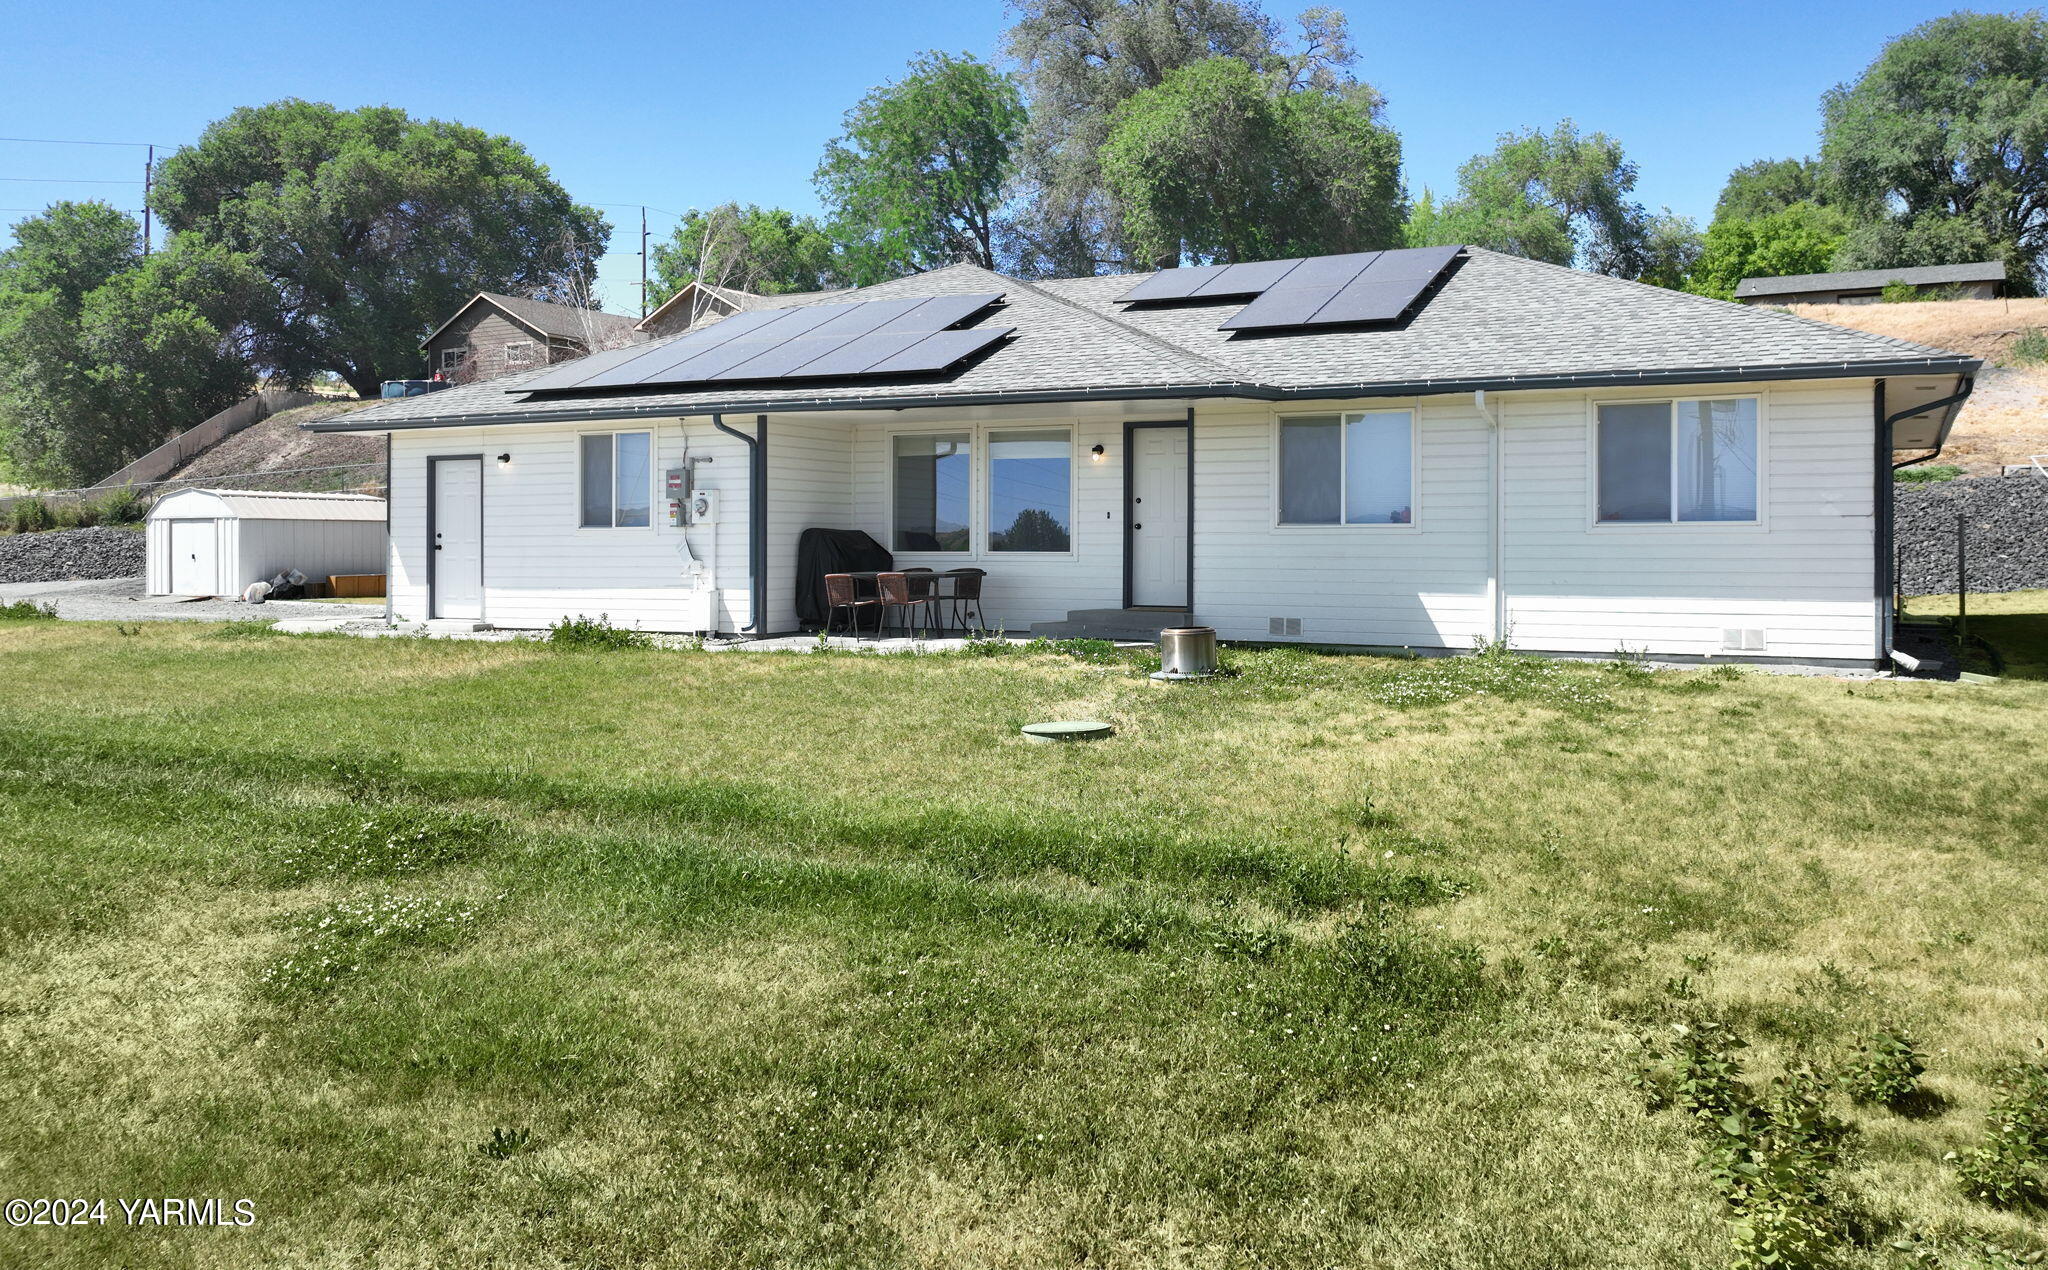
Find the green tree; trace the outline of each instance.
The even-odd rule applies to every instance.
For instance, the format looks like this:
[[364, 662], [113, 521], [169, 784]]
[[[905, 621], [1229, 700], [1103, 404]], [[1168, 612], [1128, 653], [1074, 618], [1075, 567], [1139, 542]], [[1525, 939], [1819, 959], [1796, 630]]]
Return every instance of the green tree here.
[[1391, 245], [1399, 235], [1402, 213], [1399, 139], [1380, 119], [1380, 97], [1365, 85], [1296, 89], [1285, 79], [1258, 73], [1240, 59], [1218, 57], [1172, 71], [1161, 86], [1138, 93], [1118, 106], [1100, 157], [1103, 184], [1119, 211], [1124, 239], [1140, 258], [1166, 264], [1224, 262], [1354, 251]]
[[1149, 263], [1133, 253], [1123, 231], [1123, 220], [1104, 184], [1100, 158], [1117, 107], [1140, 92], [1160, 87], [1174, 71], [1214, 57], [1235, 58], [1263, 73], [1282, 75], [1294, 87], [1330, 90], [1342, 83], [1342, 70], [1355, 60], [1342, 13], [1316, 7], [1300, 15], [1301, 36], [1290, 44], [1255, 0], [1012, 0], [1017, 20], [1006, 35], [1006, 50], [1018, 65], [1031, 117], [1021, 152], [1020, 208], [1007, 226], [1009, 266], [1025, 274], [1088, 274], [1104, 268]]
[[1802, 200], [1773, 213], [1749, 217], [1719, 215], [1705, 235], [1704, 249], [1686, 281], [1685, 290], [1731, 300], [1737, 285], [1745, 277], [1777, 277], [1829, 271], [1850, 227], [1847, 218], [1837, 209]]
[[248, 258], [180, 234], [164, 250], [146, 258], [140, 254], [138, 227], [131, 218], [102, 204], [59, 204], [15, 226], [16, 245], [0, 255], [0, 425], [11, 466], [43, 484], [73, 485], [104, 476], [167, 438], [246, 395], [255, 384], [251, 336], [244, 317], [275, 305], [270, 288]]
[[1027, 119], [1016, 83], [969, 56], [956, 57], [934, 52], [914, 60], [905, 78], [872, 91], [846, 115], [844, 133], [829, 144], [815, 177], [852, 278], [864, 285], [966, 259], [994, 269], [996, 223], [1012, 171], [1012, 156]]
[[650, 304], [663, 303], [692, 281], [764, 295], [821, 290], [846, 284], [831, 236], [816, 219], [781, 209], [726, 203], [704, 212], [693, 208], [682, 218], [666, 242], [654, 244], [651, 253]]
[[1779, 212], [1796, 203], [1824, 201], [1820, 186], [1820, 165], [1812, 158], [1792, 158], [1775, 160], [1759, 160], [1735, 169], [1730, 175], [1716, 204], [1714, 220], [1733, 219], [1753, 219]]
[[323, 103], [287, 100], [233, 112], [162, 164], [152, 201], [168, 228], [250, 256], [273, 284], [279, 301], [271, 311], [251, 316], [259, 357], [285, 378], [302, 382], [323, 369], [341, 374], [360, 394], [375, 395], [381, 381], [417, 373], [420, 339], [480, 289], [548, 299], [566, 296], [578, 280], [584, 288], [611, 229], [599, 212], [579, 204], [518, 143], [458, 123], [414, 119], [400, 109], [379, 106], [344, 111]]
[[1409, 245], [1471, 244], [1525, 257], [1630, 278], [1640, 277], [1656, 265], [1651, 237], [1657, 221], [1629, 197], [1637, 179], [1637, 166], [1627, 159], [1619, 143], [1602, 133], [1583, 134], [1567, 119], [1548, 133], [1534, 130], [1503, 134], [1493, 152], [1473, 157], [1460, 167], [1458, 197], [1442, 205], [1427, 197], [1403, 231]]
[[1889, 43], [1857, 82], [1833, 88], [1825, 97], [1822, 160], [1827, 187], [1855, 222], [1842, 251], [1842, 267], [1878, 268], [1999, 258], [2006, 260], [2010, 286], [2031, 294], [2034, 272], [2048, 246], [2048, 19], [2035, 11], [2016, 14], [1957, 13], [1925, 23]]

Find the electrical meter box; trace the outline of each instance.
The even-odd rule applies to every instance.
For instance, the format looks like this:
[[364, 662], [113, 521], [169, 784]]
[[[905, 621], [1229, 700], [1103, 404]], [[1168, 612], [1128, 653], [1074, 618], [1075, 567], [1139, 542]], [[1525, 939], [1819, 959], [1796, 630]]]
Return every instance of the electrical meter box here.
[[685, 468], [672, 468], [665, 472], [664, 489], [667, 506], [668, 524], [680, 528], [688, 523], [685, 502], [689, 485], [689, 474]]
[[698, 489], [691, 493], [688, 504], [688, 523], [695, 525], [711, 525], [716, 523], [718, 511], [718, 494], [716, 490]]

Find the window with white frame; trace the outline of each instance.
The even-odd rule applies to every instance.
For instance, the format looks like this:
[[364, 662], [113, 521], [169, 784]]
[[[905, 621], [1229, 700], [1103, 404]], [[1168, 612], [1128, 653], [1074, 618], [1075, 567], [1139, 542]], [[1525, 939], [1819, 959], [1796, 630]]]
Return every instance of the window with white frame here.
[[992, 430], [987, 434], [988, 496], [988, 549], [992, 552], [1067, 552], [1071, 550], [1072, 472], [1072, 433], [1068, 429]]
[[534, 342], [529, 340], [507, 342], [504, 348], [504, 357], [507, 367], [527, 367], [534, 364], [535, 354]]
[[440, 370], [445, 373], [458, 368], [467, 356], [467, 347], [458, 346], [442, 349], [440, 356]]
[[924, 435], [898, 435], [892, 438], [893, 489], [893, 550], [905, 552], [965, 552], [971, 549], [972, 434], [960, 432]]
[[1680, 523], [1753, 522], [1758, 519], [1759, 448], [1757, 399], [1731, 398], [1600, 404], [1596, 422], [1597, 520], [1602, 523]]
[[1377, 525], [1414, 523], [1415, 435], [1413, 411], [1395, 410], [1292, 417], [1281, 420], [1279, 440], [1279, 522], [1284, 525]]
[[651, 523], [652, 489], [652, 434], [644, 432], [633, 432], [584, 434], [581, 438], [581, 525], [586, 528], [611, 528], [648, 527]]

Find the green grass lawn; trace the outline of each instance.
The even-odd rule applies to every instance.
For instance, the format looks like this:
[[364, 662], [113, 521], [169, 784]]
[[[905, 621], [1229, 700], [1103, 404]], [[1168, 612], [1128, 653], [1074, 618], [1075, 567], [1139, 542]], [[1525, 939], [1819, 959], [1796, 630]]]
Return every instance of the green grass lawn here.
[[[2040, 1211], [1972, 1199], [1946, 1155], [1983, 1144], [1997, 1076], [2048, 1031], [2048, 684], [1857, 683], [1723, 671], [1672, 674], [1501, 657], [1418, 662], [1281, 651], [1231, 654], [1231, 678], [1166, 687], [1115, 658], [802, 656], [274, 636], [249, 626], [97, 625], [0, 621], [0, 1089], [0, 1174], [10, 1195], [252, 1199], [249, 1229], [2, 1228], [0, 1264], [73, 1266], [1584, 1267], [1728, 1265], [1736, 1226], [1687, 1114], [1662, 1103], [1698, 1087], [1644, 1078], [1646, 1056], [1724, 1025], [1747, 1042], [1738, 1094], [1769, 1110], [1778, 1073], [1840, 1070], [1881, 1027], [1907, 1029], [1928, 1069], [1901, 1113], [1827, 1094], [1825, 1113], [1846, 1122], [1836, 1166], [1802, 1165], [1789, 1204], [1839, 1266], [1995, 1266], [2048, 1245]], [[1115, 723], [1113, 740], [1065, 747], [1023, 743], [1022, 722], [1083, 716]]]
[[[1968, 668], [1978, 671], [1994, 671], [2013, 678], [2048, 680], [2048, 590], [1969, 595], [1966, 603], [1971, 644]], [[1959, 612], [1958, 597], [1952, 594], [1909, 597], [1903, 607], [1907, 616], [1954, 618]], [[1985, 656], [1986, 648], [1997, 650], [1997, 666]]]

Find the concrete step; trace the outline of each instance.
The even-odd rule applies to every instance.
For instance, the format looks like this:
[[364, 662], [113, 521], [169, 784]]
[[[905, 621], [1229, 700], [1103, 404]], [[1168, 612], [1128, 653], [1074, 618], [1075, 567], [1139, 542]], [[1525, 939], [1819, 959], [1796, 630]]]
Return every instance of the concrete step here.
[[1063, 621], [1033, 623], [1029, 631], [1034, 637], [1053, 638], [1092, 638], [1126, 642], [1155, 642], [1163, 629], [1190, 624], [1190, 614], [1182, 610], [1123, 609], [1072, 609]]

